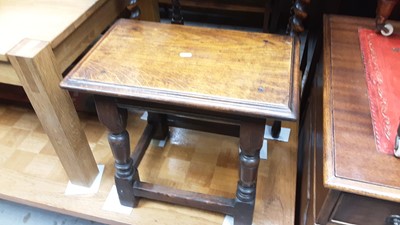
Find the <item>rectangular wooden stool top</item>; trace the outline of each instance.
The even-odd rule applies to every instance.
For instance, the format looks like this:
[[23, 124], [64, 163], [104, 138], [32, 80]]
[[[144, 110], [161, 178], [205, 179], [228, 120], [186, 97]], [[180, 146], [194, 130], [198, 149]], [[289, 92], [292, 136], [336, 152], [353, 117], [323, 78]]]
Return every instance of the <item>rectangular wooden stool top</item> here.
[[298, 52], [298, 45], [291, 37], [287, 36], [185, 26], [120, 19], [114, 25], [91, 51], [70, 73], [60, 85], [65, 88], [83, 91], [97, 94], [156, 102], [173, 105], [226, 112], [239, 115], [262, 117], [274, 117], [293, 121], [297, 117], [299, 93]]

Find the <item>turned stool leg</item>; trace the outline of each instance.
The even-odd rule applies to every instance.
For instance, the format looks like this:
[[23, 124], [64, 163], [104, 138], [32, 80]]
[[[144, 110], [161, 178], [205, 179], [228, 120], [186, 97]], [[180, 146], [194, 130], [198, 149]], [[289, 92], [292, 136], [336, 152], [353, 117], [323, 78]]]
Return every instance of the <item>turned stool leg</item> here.
[[182, 18], [181, 12], [181, 8], [180, 1], [178, 0], [173, 0], [171, 1], [172, 5], [172, 14], [171, 23], [174, 24], [179, 24], [183, 25], [184, 23], [183, 16]]
[[108, 139], [115, 161], [115, 166], [116, 170], [115, 175], [115, 182], [121, 204], [130, 207], [135, 207], [138, 202], [138, 198], [135, 198], [133, 192], [133, 183], [135, 180], [139, 180], [137, 169], [133, 167], [131, 158], [130, 157], [130, 144], [129, 135], [126, 129], [127, 123], [127, 109], [118, 108], [114, 100], [110, 98], [98, 96], [95, 96], [95, 100], [97, 112], [100, 122], [108, 128], [109, 132]]
[[248, 225], [252, 224], [253, 215], [255, 200], [257, 175], [260, 158], [259, 154], [262, 146], [265, 126], [265, 120], [261, 120], [257, 122], [245, 122], [240, 125], [240, 147], [241, 151], [240, 156], [240, 171], [234, 209], [234, 224], [239, 225]]
[[279, 138], [281, 130], [281, 121], [279, 120], [275, 120], [273, 123], [272, 127], [271, 128], [271, 136], [274, 138]]
[[168, 137], [169, 133], [169, 128], [167, 122], [167, 116], [164, 114], [155, 113], [151, 112], [148, 112], [148, 116], [147, 120], [149, 124], [152, 124], [155, 128], [155, 132], [153, 136], [153, 139], [160, 140], [164, 140]]

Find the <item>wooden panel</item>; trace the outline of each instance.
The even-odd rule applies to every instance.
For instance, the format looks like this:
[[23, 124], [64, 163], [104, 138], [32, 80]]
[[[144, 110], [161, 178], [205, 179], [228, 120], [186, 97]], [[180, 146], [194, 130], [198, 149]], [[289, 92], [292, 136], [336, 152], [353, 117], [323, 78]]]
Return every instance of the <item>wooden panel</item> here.
[[71, 99], [67, 91], [61, 90], [58, 85], [61, 80], [61, 74], [57, 67], [55, 58], [49, 43], [35, 40], [25, 39], [8, 52], [8, 58], [15, 69], [27, 95], [39, 118], [44, 129], [49, 136], [52, 143], [55, 147], [62, 163], [72, 183], [82, 185], [89, 186], [97, 176], [98, 171], [96, 163], [92, 154], [85, 135], [80, 126], [79, 120]]
[[[259, 116], [277, 116], [282, 113], [282, 118], [295, 119], [296, 109], [292, 104], [297, 104], [298, 96], [298, 70], [296, 51], [297, 47], [291, 37], [257, 33], [252, 33], [154, 23], [119, 20], [100, 42], [67, 77], [62, 86], [85, 91], [108, 94], [113, 93], [118, 96], [175, 104], [182, 104], [196, 107], [218, 108], [231, 112], [239, 112], [243, 114], [255, 114]], [[191, 57], [182, 57], [180, 53], [189, 53]]]
[[[374, 28], [374, 20], [350, 17], [326, 16], [324, 30], [324, 64], [325, 68], [324, 95], [324, 105], [329, 106], [324, 108], [324, 156], [325, 160], [324, 171], [324, 182], [328, 187], [344, 191], [400, 202], [400, 181], [397, 176], [400, 172], [399, 160], [392, 156], [378, 153], [375, 146], [364, 71], [358, 37], [358, 27]], [[400, 29], [400, 23], [393, 22], [396, 31]]]
[[[73, 24], [73, 28], [67, 28], [67, 30], [63, 31], [62, 36], [59, 37], [51, 44], [55, 46], [54, 51], [60, 70], [63, 71], [89, 46], [109, 24], [111, 24], [124, 8], [127, 2], [119, 1], [109, 0], [103, 4], [94, 6], [87, 11], [82, 17]], [[3, 83], [15, 85], [21, 85], [21, 84], [12, 66], [8, 63], [6, 58], [2, 61], [0, 55], [0, 81]], [[60, 27], [58, 28], [50, 27], [55, 30], [46, 31], [50, 33], [56, 30], [61, 32], [63, 27], [61, 26], [71, 18], [66, 16], [64, 23], [57, 23]], [[34, 4], [36, 8], [30, 8], [30, 10], [43, 10], [39, 12], [39, 14], [50, 9], [44, 8], [41, 9], [37, 6], [44, 6]], [[21, 32], [21, 36], [27, 32], [26, 35], [29, 36], [29, 32], [24, 25]], [[3, 7], [10, 7], [14, 10], [17, 5], [9, 6], [5, 4], [0, 5], [0, 12]], [[7, 42], [0, 43], [0, 49], [12, 44]], [[68, 5], [67, 9], [72, 10], [71, 7], [81, 7], [83, 6], [78, 4], [76, 5]], [[10, 37], [13, 43], [17, 44], [16, 40], [22, 40], [15, 37]], [[48, 15], [48, 20], [52, 20], [53, 12]], [[9, 37], [1, 35], [0, 40]], [[0, 27], [2, 24], [3, 20], [0, 15]], [[20, 6], [20, 10], [24, 10], [27, 8]], [[41, 20], [45, 20], [44, 15], [43, 14]], [[48, 33], [44, 32], [39, 35], [44, 35]], [[17, 10], [16, 12], [14, 16], [18, 15]], [[34, 14], [34, 11], [29, 13]], [[98, 4], [102, 2], [99, 0]], [[47, 7], [51, 7], [48, 4]], [[97, 10], [94, 12], [91, 10]], [[31, 21], [32, 24], [35, 21]], [[46, 26], [40, 26], [43, 28]]]
[[313, 169], [312, 165], [313, 161], [312, 146], [312, 139], [314, 134], [312, 129], [314, 125], [313, 122], [313, 114], [310, 105], [303, 123], [304, 124], [301, 130], [299, 141], [299, 151], [301, 151], [300, 155], [302, 163], [301, 174], [301, 185], [299, 188], [300, 192], [297, 193], [301, 194], [298, 197], [300, 200], [297, 207], [299, 207], [299, 219], [298, 223], [301, 225], [309, 225], [314, 223], [315, 217], [313, 210], [314, 205], [313, 202], [314, 197], [313, 180]]
[[140, 9], [141, 14], [140, 15], [140, 20], [149, 21], [160, 22], [160, 14], [158, 0], [139, 0], [138, 3], [138, 5]]
[[[91, 44], [96, 40], [99, 36], [121, 13], [126, 6], [126, 1], [114, 0], [108, 0], [91, 14], [86, 16], [86, 20], [79, 24], [79, 26], [75, 23], [74, 30], [69, 33], [62, 41], [54, 47], [54, 52], [57, 62], [61, 71], [63, 71], [75, 61], [84, 51]], [[52, 47], [56, 44], [52, 43]]]
[[[141, 200], [139, 206], [128, 215], [102, 210], [103, 205], [114, 182], [114, 162], [107, 139], [107, 131], [98, 121], [96, 115], [80, 114], [81, 122], [96, 160], [100, 164], [106, 165], [98, 194], [87, 196], [65, 196], [64, 192], [68, 182], [68, 178], [47, 136], [41, 127], [38, 119], [33, 110], [0, 104], [0, 197], [9, 200], [109, 224], [147, 224], [161, 223], [168, 225], [183, 224], [222, 225], [223, 215], [144, 199]], [[139, 168], [142, 180], [185, 190], [231, 197], [235, 195], [238, 173], [238, 138], [182, 129], [172, 128], [170, 138], [164, 148], [159, 148], [157, 142], [151, 142]], [[294, 225], [295, 180], [296, 175], [297, 153], [297, 123], [283, 123], [283, 126], [293, 128], [289, 143], [268, 141], [268, 160], [261, 160], [258, 178], [254, 223], [260, 225]], [[128, 117], [128, 130], [131, 135], [131, 145], [135, 146], [147, 123], [139, 119], [141, 114], [130, 113]]]
[[24, 38], [28, 38], [52, 42], [53, 49], [60, 43], [94, 12], [98, 8], [107, 0], [84, 0], [80, 1], [72, 0], [55, 1], [45, 0], [32, 0], [18, 1], [0, 0], [0, 28], [1, 32], [0, 39], [0, 61], [7, 61], [6, 54], [8, 51]]
[[328, 191], [329, 190], [323, 187], [323, 170], [322, 166], [323, 162], [322, 130], [322, 117], [320, 116], [322, 113], [322, 63], [318, 63], [316, 71], [316, 75], [314, 79], [310, 96], [305, 117], [301, 131], [301, 135], [299, 149], [302, 153], [303, 165], [302, 173], [300, 206], [300, 219], [299, 223], [308, 225], [315, 224], [318, 216], [326, 198]]
[[323, 155], [324, 150], [323, 147], [323, 117], [321, 116], [323, 113], [323, 70], [322, 55], [321, 59], [318, 64], [316, 70], [316, 75], [314, 81], [313, 87], [315, 91], [314, 96], [315, 102], [313, 112], [314, 110], [315, 126], [312, 132], [314, 133], [313, 142], [314, 143], [313, 150], [314, 157], [313, 166], [314, 180], [312, 181], [313, 183], [314, 206], [313, 211], [314, 215], [314, 219], [318, 217], [325, 201], [328, 195], [329, 189], [325, 188], [323, 182], [323, 164], [324, 160]]
[[321, 207], [316, 219], [316, 224], [330, 224], [329, 222], [332, 214], [337, 203], [339, 199], [342, 194], [342, 192], [333, 190], [329, 190], [329, 191], [325, 199], [324, 200], [322, 207]]
[[20, 86], [21, 84], [21, 83], [15, 71], [9, 62], [1, 62], [0, 60], [0, 79], [1, 83], [16, 85]]
[[386, 224], [385, 221], [388, 216], [393, 215], [400, 215], [400, 204], [398, 203], [381, 200], [352, 194], [344, 193], [340, 197], [330, 221], [335, 223], [342, 224], [360, 224], [367, 225]]
[[[268, 7], [262, 7], [265, 5], [255, 6], [257, 5], [245, 4], [234, 4], [226, 2], [222, 3], [217, 1], [207, 1], [201, 0], [203, 1], [189, 0], [180, 0], [182, 7], [189, 7], [207, 9], [216, 9], [232, 11], [244, 12], [263, 13], [270, 10], [270, 8]], [[171, 4], [171, 0], [159, 0], [160, 3], [165, 4]]]

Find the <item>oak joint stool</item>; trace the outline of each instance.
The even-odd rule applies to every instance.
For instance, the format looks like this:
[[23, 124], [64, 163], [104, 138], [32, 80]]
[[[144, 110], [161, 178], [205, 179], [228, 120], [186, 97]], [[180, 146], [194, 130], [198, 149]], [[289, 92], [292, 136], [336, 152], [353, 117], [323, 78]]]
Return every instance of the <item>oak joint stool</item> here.
[[[109, 142], [115, 161], [115, 180], [120, 200], [123, 205], [136, 207], [140, 198], [146, 198], [233, 215], [235, 224], [252, 224], [255, 201], [257, 173], [260, 159], [259, 153], [262, 146], [266, 119], [297, 120], [300, 87], [298, 65], [299, 44], [292, 37], [267, 34], [214, 29], [136, 21], [120, 19], [112, 27], [85, 57], [68, 75], [61, 84], [62, 88], [94, 94], [99, 119], [109, 130]], [[137, 169], [151, 139], [165, 139], [169, 131], [169, 127], [179, 127], [239, 137], [240, 147], [240, 165], [236, 196], [232, 199], [175, 189], [159, 185], [142, 182]], [[134, 150], [131, 155], [129, 135], [126, 130], [127, 120], [127, 110], [130, 107], [149, 111], [148, 123]]]

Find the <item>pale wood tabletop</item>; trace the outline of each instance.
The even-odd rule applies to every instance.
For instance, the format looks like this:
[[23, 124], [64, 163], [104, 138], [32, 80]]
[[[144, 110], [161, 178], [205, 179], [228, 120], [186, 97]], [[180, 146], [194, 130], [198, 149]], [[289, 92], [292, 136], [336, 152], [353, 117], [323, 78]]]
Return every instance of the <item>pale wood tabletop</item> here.
[[[375, 144], [368, 97], [365, 72], [359, 45], [358, 28], [365, 28], [374, 29], [374, 20], [351, 17], [335, 16], [326, 16], [324, 22], [324, 128], [324, 184], [329, 188], [393, 201], [400, 202], [400, 160], [393, 156], [377, 152]], [[393, 22], [396, 31], [400, 31], [400, 23]]]
[[52, 48], [54, 48], [59, 44], [93, 13], [99, 7], [107, 0], [65, 0], [61, 1], [49, 0], [27, 0], [23, 1], [19, 0], [0, 0], [0, 61], [8, 61], [6, 53], [24, 38], [27, 38], [51, 42]]
[[70, 73], [62, 83], [62, 87], [100, 94], [112, 95], [172, 104], [181, 104], [201, 108], [206, 107], [217, 108], [222, 111], [229, 111], [261, 117], [278, 117], [291, 120], [296, 119], [298, 92], [298, 75], [296, 57], [295, 45], [292, 37], [266, 34], [184, 26], [162, 24], [146, 22], [132, 21], [120, 19], [110, 30], [99, 43]]

